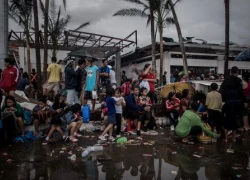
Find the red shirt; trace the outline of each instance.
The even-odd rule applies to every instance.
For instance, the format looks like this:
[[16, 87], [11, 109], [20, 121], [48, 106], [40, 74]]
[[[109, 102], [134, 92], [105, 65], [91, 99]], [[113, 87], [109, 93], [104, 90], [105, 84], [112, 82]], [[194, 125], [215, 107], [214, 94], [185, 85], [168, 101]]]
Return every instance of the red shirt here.
[[[142, 74], [142, 78], [143, 80], [146, 79], [154, 79], [155, 80], [156, 79], [154, 73], [148, 73], [146, 74]], [[149, 80], [148, 84], [149, 82], [150, 92], [154, 92], [155, 90], [155, 83], [154, 82], [150, 82]]]
[[0, 86], [3, 90], [7, 92], [11, 91], [15, 91], [16, 89], [17, 82], [19, 81], [19, 72], [17, 68], [15, 67], [17, 66], [13, 66], [9, 67], [3, 70], [2, 75], [2, 79], [0, 81]]
[[171, 102], [171, 100], [167, 100], [166, 103], [166, 107], [167, 111], [170, 111], [176, 109], [174, 108], [178, 108], [174, 106], [177, 104], [180, 104], [180, 100], [177, 98], [173, 99]]

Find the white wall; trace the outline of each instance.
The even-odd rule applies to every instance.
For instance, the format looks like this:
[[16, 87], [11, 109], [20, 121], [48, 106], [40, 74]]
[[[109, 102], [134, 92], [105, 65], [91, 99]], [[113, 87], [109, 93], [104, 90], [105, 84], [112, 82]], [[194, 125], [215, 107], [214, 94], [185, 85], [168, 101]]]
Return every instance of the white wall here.
[[[22, 47], [19, 47], [19, 53], [20, 67], [24, 68], [24, 71], [27, 71], [27, 53], [26, 48]], [[36, 58], [35, 49], [33, 48], [31, 48], [31, 68], [35, 68], [36, 70]], [[69, 51], [58, 51], [57, 56], [57, 60], [63, 59], [67, 57], [67, 53], [71, 52]], [[41, 67], [42, 69], [40, 70], [43, 70], [44, 51], [43, 49], [40, 50], [41, 60]], [[52, 51], [50, 50], [48, 50], [48, 64], [51, 63]], [[24, 58], [25, 56], [26, 61], [25, 63]]]

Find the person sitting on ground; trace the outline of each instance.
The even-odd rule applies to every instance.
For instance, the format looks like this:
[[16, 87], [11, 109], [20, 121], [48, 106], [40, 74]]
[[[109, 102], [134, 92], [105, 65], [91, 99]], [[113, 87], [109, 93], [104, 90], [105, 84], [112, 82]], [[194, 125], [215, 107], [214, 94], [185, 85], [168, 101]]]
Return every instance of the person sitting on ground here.
[[7, 96], [5, 99], [5, 100], [4, 104], [2, 108], [2, 112], [7, 113], [12, 113], [14, 116], [21, 131], [23, 137], [25, 134], [24, 122], [23, 117], [24, 119], [23, 111], [20, 105], [21, 104], [18, 104], [13, 96]]
[[76, 137], [83, 137], [78, 132], [82, 124], [83, 123], [82, 118], [80, 115], [81, 111], [81, 105], [79, 104], [75, 104], [70, 107], [70, 111], [65, 114], [64, 116], [68, 126], [68, 129], [70, 132], [69, 140], [72, 142], [78, 142], [78, 138], [77, 140]]
[[218, 87], [218, 84], [216, 83], [212, 83], [210, 87], [211, 88], [211, 92], [208, 93], [206, 99], [206, 103], [205, 103], [208, 110], [208, 116], [209, 124], [212, 128], [212, 129], [216, 128], [216, 130], [219, 134], [220, 131], [222, 134], [222, 117], [221, 113], [222, 103], [222, 98], [221, 94], [217, 91]]
[[136, 120], [138, 120], [137, 127], [137, 135], [140, 136], [141, 134], [140, 132], [141, 128], [141, 124], [139, 116], [139, 112], [146, 111], [150, 111], [150, 107], [148, 106], [143, 107], [143, 106], [137, 104], [139, 96], [139, 92], [140, 90], [139, 86], [132, 86], [132, 92], [128, 97], [127, 95], [126, 102], [126, 114], [127, 118], [128, 118], [135, 121]]
[[29, 97], [29, 95], [34, 93], [34, 89], [32, 84], [30, 84], [29, 80], [29, 76], [27, 72], [25, 72], [22, 74], [22, 78], [18, 81], [16, 89], [18, 91], [23, 91], [21, 92], [25, 93], [25, 95]]
[[197, 136], [198, 135], [202, 133], [202, 131], [206, 133], [207, 135], [215, 138], [219, 138], [221, 136], [218, 134], [214, 133], [206, 128], [203, 124], [200, 117], [196, 114], [199, 107], [199, 103], [195, 102], [192, 102], [191, 104], [191, 108], [190, 110], [186, 110], [178, 123], [176, 127], [175, 132], [178, 137], [182, 139], [182, 142], [187, 143], [189, 142], [191, 138], [196, 138]]
[[151, 112], [152, 102], [149, 96], [148, 97], [148, 92], [147, 88], [141, 88], [141, 95], [138, 99], [137, 104], [144, 107], [148, 107], [148, 109], [146, 110], [139, 111], [139, 120], [141, 123], [144, 131], [147, 131], [146, 124], [147, 126], [146, 122], [148, 121], [149, 122], [151, 118]]
[[180, 118], [187, 109], [188, 109], [190, 102], [191, 94], [189, 90], [188, 89], [184, 89], [182, 92], [182, 98], [180, 102], [179, 114]]
[[39, 132], [39, 126], [41, 122], [44, 122], [48, 127], [48, 123], [49, 125], [51, 119], [52, 111], [51, 107], [48, 104], [47, 106], [47, 101], [46, 97], [41, 97], [38, 101], [38, 105], [36, 105], [33, 109], [33, 116], [34, 120], [33, 121], [35, 129], [35, 136], [38, 136]]
[[58, 113], [60, 113], [64, 111], [64, 110], [67, 106], [67, 105], [64, 100], [64, 98], [61, 94], [57, 94], [55, 97], [55, 101], [53, 105], [52, 106], [53, 109]]
[[173, 131], [174, 131], [175, 126], [176, 126], [178, 121], [179, 113], [180, 100], [176, 97], [176, 93], [172, 92], [170, 92], [168, 96], [168, 98], [166, 102], [166, 106], [168, 117], [170, 121], [170, 130]]
[[236, 131], [239, 126], [239, 123], [236, 121], [239, 121], [241, 116], [242, 109], [244, 108], [244, 104], [243, 101], [238, 99], [239, 97], [237, 93], [237, 91], [233, 90], [228, 94], [229, 96], [229, 98], [225, 103], [222, 108], [222, 112], [224, 116], [224, 120], [223, 125], [224, 129], [225, 141], [226, 143], [228, 139], [228, 131], [231, 130], [232, 130], [232, 140], [235, 141], [236, 141]]

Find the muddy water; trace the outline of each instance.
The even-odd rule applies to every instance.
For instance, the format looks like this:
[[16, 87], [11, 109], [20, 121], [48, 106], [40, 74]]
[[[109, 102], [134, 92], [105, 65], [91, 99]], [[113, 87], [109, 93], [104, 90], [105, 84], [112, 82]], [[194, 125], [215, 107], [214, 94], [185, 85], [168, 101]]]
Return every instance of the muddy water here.
[[[0, 156], [0, 179], [53, 179], [57, 180], [72, 179], [125, 179], [131, 180], [136, 179], [144, 179], [142, 180], [153, 179], [163, 180], [170, 179], [209, 179], [213, 180], [220, 179], [249, 179], [249, 171], [250, 139], [248, 134], [244, 134], [244, 140], [239, 139], [235, 142], [224, 143], [222, 140], [208, 145], [198, 144], [193, 145], [183, 144], [178, 141], [174, 135], [163, 131], [159, 136], [151, 137], [142, 136], [143, 140], [154, 141], [156, 145], [143, 145], [139, 144], [131, 145], [125, 145], [109, 144], [105, 145], [103, 152], [98, 152], [92, 153], [86, 158], [81, 157], [82, 150], [89, 145], [94, 145], [97, 141], [98, 134], [93, 134], [88, 137], [81, 138], [80, 142], [75, 144], [62, 142], [52, 143], [42, 147], [40, 140], [30, 143], [16, 144], [2, 150]], [[73, 153], [77, 156], [75, 160], [69, 160]], [[128, 139], [134, 139], [134, 136], [129, 136]]]

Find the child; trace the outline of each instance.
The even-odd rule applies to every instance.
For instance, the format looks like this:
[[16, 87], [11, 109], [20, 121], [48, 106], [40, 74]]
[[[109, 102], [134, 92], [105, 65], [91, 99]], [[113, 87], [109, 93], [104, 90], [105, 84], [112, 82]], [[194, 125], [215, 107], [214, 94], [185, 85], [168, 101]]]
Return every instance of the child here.
[[170, 121], [170, 130], [173, 131], [174, 131], [174, 129], [178, 122], [179, 112], [180, 101], [177, 97], [176, 99], [176, 93], [172, 92], [170, 92], [168, 96], [168, 98], [166, 102], [166, 110], [167, 108], [168, 117]]
[[121, 95], [121, 90], [120, 88], [116, 88], [115, 91], [115, 96], [114, 98], [116, 102], [122, 101], [121, 102], [121, 104], [117, 104], [115, 105], [116, 113], [116, 127], [117, 125], [116, 137], [120, 137], [121, 127], [122, 115], [123, 111], [122, 110], [122, 106], [126, 106], [125, 100], [124, 99]]
[[140, 131], [141, 127], [141, 123], [139, 117], [139, 112], [146, 111], [150, 111], [150, 107], [148, 106], [143, 107], [143, 106], [137, 104], [139, 96], [139, 92], [140, 90], [139, 86], [135, 86], [137, 85], [133, 86], [132, 85], [131, 91], [132, 89], [132, 92], [126, 99], [127, 119], [128, 118], [132, 120], [138, 120], [137, 127], [137, 135], [139, 136], [141, 135]]
[[126, 79], [126, 81], [122, 84], [121, 88], [121, 92], [123, 96], [123, 97], [127, 97], [130, 93], [131, 86], [132, 80], [130, 79]]
[[235, 141], [236, 141], [236, 131], [238, 127], [237, 120], [239, 120], [241, 111], [244, 107], [244, 103], [241, 101], [237, 99], [237, 92], [233, 90], [229, 93], [229, 100], [227, 101], [226, 102], [222, 108], [222, 112], [225, 118], [223, 124], [224, 128], [225, 142], [227, 142], [228, 138], [228, 130], [232, 130], [232, 140]]
[[[11, 112], [9, 113], [13, 113], [14, 116], [16, 121], [18, 124], [20, 128], [22, 135], [23, 136], [25, 135], [25, 131], [23, 117], [23, 112], [21, 107], [20, 104], [18, 104], [13, 96], [8, 96], [5, 98], [5, 102], [3, 108], [2, 107], [2, 112], [6, 113]], [[4, 118], [3, 116], [3, 120], [4, 122]]]
[[140, 116], [139, 114], [139, 121], [142, 123], [144, 131], [146, 131], [147, 130], [145, 125], [144, 123], [147, 121], [150, 121], [151, 116], [151, 112], [150, 112], [152, 104], [152, 102], [149, 96], [146, 95], [148, 95], [148, 91], [147, 88], [143, 87], [142, 89], [141, 87], [141, 95], [138, 99], [138, 105], [140, 105], [144, 107], [148, 107], [148, 110], [147, 111], [143, 110], [139, 112]]
[[111, 87], [107, 87], [106, 92], [106, 102], [108, 109], [107, 115], [108, 117], [108, 124], [109, 124], [105, 129], [99, 138], [101, 140], [105, 140], [107, 139], [103, 136], [108, 132], [109, 132], [109, 140], [113, 141], [115, 140], [113, 136], [112, 135], [113, 131], [113, 127], [116, 123], [116, 113], [115, 104], [119, 105], [121, 102], [121, 100], [117, 102], [116, 103], [115, 99], [111, 97], [114, 95], [114, 89]]
[[79, 129], [82, 124], [82, 117], [80, 115], [81, 109], [81, 105], [79, 104], [75, 104], [71, 106], [70, 111], [65, 114], [64, 116], [66, 120], [68, 127], [68, 129], [70, 132], [69, 140], [73, 142], [78, 142], [78, 138], [77, 140], [76, 137], [83, 137], [79, 134], [78, 133]]
[[55, 97], [55, 102], [52, 106], [53, 109], [58, 113], [64, 112], [63, 111], [67, 106], [67, 105], [64, 100], [64, 98], [61, 94], [57, 94]]
[[221, 121], [222, 117], [221, 115], [222, 101], [222, 97], [220, 93], [218, 91], [217, 93], [218, 86], [216, 83], [212, 83], [210, 87], [211, 89], [211, 93], [210, 91], [207, 95], [206, 101], [206, 105], [208, 110], [208, 115], [209, 123], [213, 130], [215, 127], [217, 131], [219, 133], [223, 132], [222, 131], [222, 125]]
[[35, 129], [35, 136], [37, 136], [39, 132], [39, 125], [41, 121], [44, 121], [46, 125], [48, 125], [50, 121], [51, 117], [51, 112], [52, 112], [50, 107], [47, 105], [47, 101], [46, 97], [41, 97], [38, 102], [38, 105], [35, 106], [33, 110], [33, 113], [34, 121], [33, 121]]

